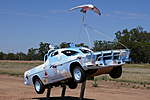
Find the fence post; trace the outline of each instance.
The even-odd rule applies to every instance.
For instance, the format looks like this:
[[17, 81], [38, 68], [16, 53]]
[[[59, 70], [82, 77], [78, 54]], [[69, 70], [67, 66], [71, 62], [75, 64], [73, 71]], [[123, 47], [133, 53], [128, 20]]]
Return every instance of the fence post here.
[[47, 89], [47, 93], [46, 97], [49, 98], [50, 97], [51, 89], [52, 88], [49, 88]]
[[86, 85], [86, 81], [82, 83], [80, 93], [80, 99], [82, 100], [84, 98], [84, 94]]
[[64, 97], [65, 96], [66, 88], [65, 84], [62, 88], [62, 92], [61, 97]]

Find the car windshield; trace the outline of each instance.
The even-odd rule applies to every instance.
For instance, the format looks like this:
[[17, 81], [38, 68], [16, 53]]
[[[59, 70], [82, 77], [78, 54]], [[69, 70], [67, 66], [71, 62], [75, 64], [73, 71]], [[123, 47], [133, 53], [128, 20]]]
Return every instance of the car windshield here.
[[51, 53], [51, 57], [55, 56], [59, 54], [57, 50], [56, 52]]
[[66, 50], [61, 52], [67, 56], [72, 56], [77, 54], [79, 52], [76, 51], [70, 50]]
[[53, 52], [56, 50], [52, 50], [48, 52], [48, 56]]

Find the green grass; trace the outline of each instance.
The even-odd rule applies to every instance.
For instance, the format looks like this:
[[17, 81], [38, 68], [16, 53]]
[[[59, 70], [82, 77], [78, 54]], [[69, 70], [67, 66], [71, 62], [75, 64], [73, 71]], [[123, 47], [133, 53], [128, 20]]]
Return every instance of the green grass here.
[[98, 87], [98, 84], [97, 83], [98, 79], [96, 78], [94, 78], [93, 85], [92, 83], [93, 87]]

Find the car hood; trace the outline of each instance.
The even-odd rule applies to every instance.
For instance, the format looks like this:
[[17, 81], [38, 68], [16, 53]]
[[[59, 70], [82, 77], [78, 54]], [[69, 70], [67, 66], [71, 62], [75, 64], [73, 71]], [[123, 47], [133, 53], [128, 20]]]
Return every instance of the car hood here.
[[28, 74], [29, 76], [33, 74], [38, 73], [38, 72], [43, 70], [44, 64], [42, 64], [38, 66], [26, 71], [25, 74]]

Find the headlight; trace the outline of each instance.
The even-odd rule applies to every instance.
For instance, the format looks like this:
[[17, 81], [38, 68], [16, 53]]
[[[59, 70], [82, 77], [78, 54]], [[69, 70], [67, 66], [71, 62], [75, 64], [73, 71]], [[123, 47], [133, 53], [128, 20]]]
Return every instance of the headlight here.
[[29, 75], [28, 74], [24, 77], [28, 80], [29, 79]]
[[24, 84], [27, 85], [28, 85], [29, 79], [29, 73], [25, 72], [24, 75]]
[[26, 72], [25, 71], [24, 78], [29, 79], [29, 74], [30, 73]]

